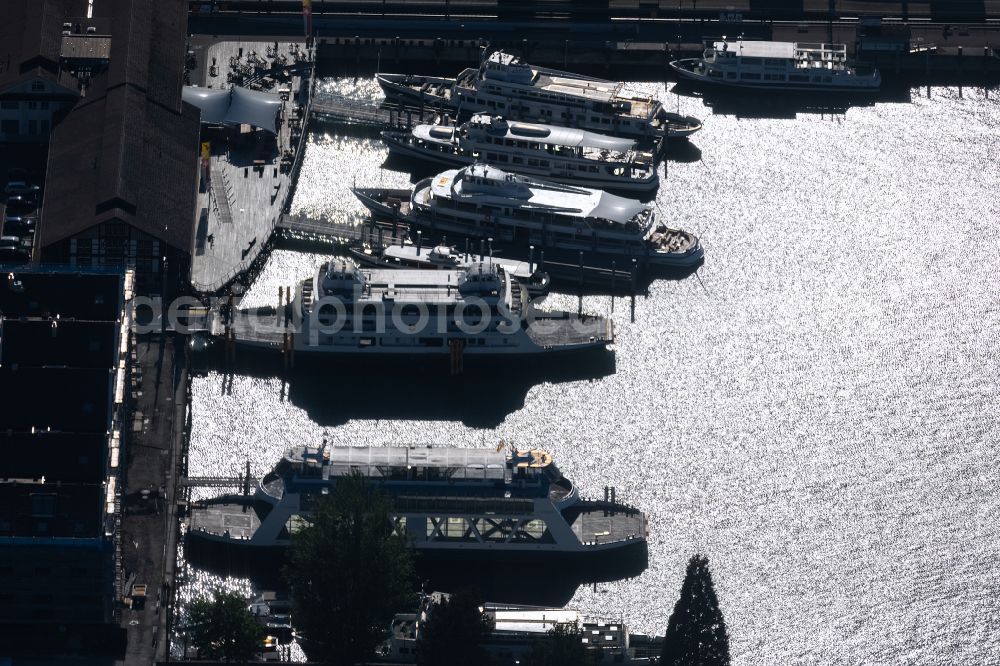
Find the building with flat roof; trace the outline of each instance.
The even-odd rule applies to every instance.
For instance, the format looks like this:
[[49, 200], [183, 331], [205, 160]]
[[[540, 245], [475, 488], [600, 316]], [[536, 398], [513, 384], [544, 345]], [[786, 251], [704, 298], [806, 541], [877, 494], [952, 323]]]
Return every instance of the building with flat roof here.
[[132, 274], [118, 271], [0, 268], [0, 383], [5, 389], [0, 408], [0, 625], [13, 634], [66, 633], [116, 632], [119, 601], [122, 595], [119, 474], [125, 421], [129, 418]]

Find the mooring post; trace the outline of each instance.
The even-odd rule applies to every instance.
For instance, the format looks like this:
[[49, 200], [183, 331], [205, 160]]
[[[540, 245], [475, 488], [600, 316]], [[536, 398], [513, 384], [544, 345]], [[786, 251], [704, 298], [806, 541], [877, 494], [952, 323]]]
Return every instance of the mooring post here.
[[616, 262], [612, 259], [611, 267], [612, 271], [611, 278], [611, 313], [614, 313], [615, 294], [616, 284]]
[[534, 273], [534, 245], [529, 245], [529, 275]]
[[421, 253], [422, 241], [422, 231], [418, 229], [417, 234], [417, 251], [416, 253], [419, 257]]
[[633, 324], [635, 321], [635, 308], [636, 286], [636, 259], [632, 258], [632, 264], [630, 280], [631, 284], [631, 313], [630, 317]]

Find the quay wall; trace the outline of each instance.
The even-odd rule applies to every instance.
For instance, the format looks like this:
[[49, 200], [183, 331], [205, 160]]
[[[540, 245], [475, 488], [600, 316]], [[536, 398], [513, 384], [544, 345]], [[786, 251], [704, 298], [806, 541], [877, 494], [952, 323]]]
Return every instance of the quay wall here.
[[[336, 20], [315, 16], [313, 25], [317, 51], [317, 67], [320, 75], [373, 73], [378, 70], [405, 73], [435, 73], [453, 76], [463, 67], [477, 65], [481, 46], [513, 50], [535, 64], [624, 79], [651, 80], [670, 79], [669, 60], [700, 55], [703, 39], [742, 35], [746, 39], [846, 43], [851, 56], [881, 66], [884, 75], [930, 77], [940, 82], [1000, 77], [1000, 15], [997, 20], [956, 25], [920, 21], [886, 20], [876, 27], [855, 18], [832, 21], [798, 22], [702, 19], [676, 21], [593, 23], [566, 20], [524, 22], [472, 19], [347, 18]], [[300, 14], [235, 13], [192, 16], [189, 29], [204, 34], [265, 34], [276, 39], [301, 38], [303, 26]]]

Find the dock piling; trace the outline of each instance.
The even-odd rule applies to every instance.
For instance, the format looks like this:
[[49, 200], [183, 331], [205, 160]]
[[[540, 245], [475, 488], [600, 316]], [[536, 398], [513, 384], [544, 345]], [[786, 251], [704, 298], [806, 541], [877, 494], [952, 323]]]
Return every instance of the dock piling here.
[[635, 323], [635, 308], [636, 286], [636, 267], [637, 261], [633, 257], [632, 261], [632, 265], [630, 277], [631, 286], [630, 307], [631, 311], [630, 315], [631, 323]]
[[534, 273], [534, 245], [529, 245], [529, 275]]
[[617, 270], [616, 272], [616, 262], [612, 259], [611, 266], [612, 271], [611, 276], [611, 313], [614, 313], [615, 296], [616, 284], [615, 286]]
[[583, 251], [579, 251], [578, 268], [578, 316], [582, 315], [582, 302], [584, 278], [584, 255]]

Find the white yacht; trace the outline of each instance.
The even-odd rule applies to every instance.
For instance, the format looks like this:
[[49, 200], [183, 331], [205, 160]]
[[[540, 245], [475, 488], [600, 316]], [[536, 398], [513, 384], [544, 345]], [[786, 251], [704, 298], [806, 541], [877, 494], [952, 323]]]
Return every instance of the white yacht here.
[[430, 106], [454, 109], [460, 112], [498, 114], [512, 119], [548, 123], [639, 139], [684, 138], [701, 129], [701, 122], [695, 118], [666, 111], [657, 99], [623, 92], [623, 84], [587, 76], [527, 64], [514, 55], [499, 51], [489, 55], [478, 68], [466, 68], [454, 79], [396, 74], [377, 74], [377, 79], [388, 99]]
[[355, 195], [375, 214], [394, 216], [408, 223], [439, 231], [477, 237], [490, 237], [526, 248], [530, 245], [609, 257], [634, 258], [651, 267], [687, 268], [696, 266], [703, 260], [703, 249], [697, 237], [688, 232], [671, 228], [658, 220], [653, 206], [598, 190], [559, 184], [511, 174], [491, 166], [476, 164], [456, 170], [450, 170], [419, 182], [409, 191], [354, 188]]
[[735, 44], [724, 41], [708, 42], [701, 58], [683, 59], [672, 62], [671, 66], [680, 78], [713, 85], [733, 87], [785, 90], [836, 91], [874, 91], [880, 87], [881, 79], [877, 69], [864, 74], [848, 63], [845, 44], [804, 43], [738, 40]]
[[652, 194], [659, 184], [654, 152], [638, 150], [634, 141], [573, 128], [506, 120], [502, 117], [477, 114], [458, 127], [423, 124], [415, 126], [411, 132], [387, 131], [381, 133], [391, 152], [429, 160], [447, 165], [465, 165], [483, 161], [513, 172], [544, 178], [558, 182], [590, 186], [598, 188]]
[[549, 453], [538, 449], [492, 448], [332, 446], [290, 448], [272, 471], [263, 477], [252, 495], [226, 495], [193, 504], [188, 514], [187, 549], [228, 553], [238, 560], [240, 549], [248, 558], [287, 546], [294, 533], [309, 522], [312, 498], [329, 493], [343, 477], [358, 472], [390, 498], [394, 528], [425, 558], [457, 562], [469, 570], [495, 563], [601, 567], [622, 565], [632, 576], [646, 566], [647, 521], [641, 511], [617, 501], [584, 500], [573, 483], [563, 476]]
[[606, 350], [614, 338], [611, 320], [601, 317], [541, 309], [529, 302], [528, 289], [502, 265], [487, 259], [456, 270], [431, 270], [380, 268], [359, 268], [350, 258], [321, 264], [313, 276], [299, 284], [293, 301], [283, 309], [236, 310], [226, 332], [236, 344], [244, 347], [268, 349], [297, 354], [329, 354], [360, 357], [450, 357], [454, 371], [466, 357], [508, 358]]

